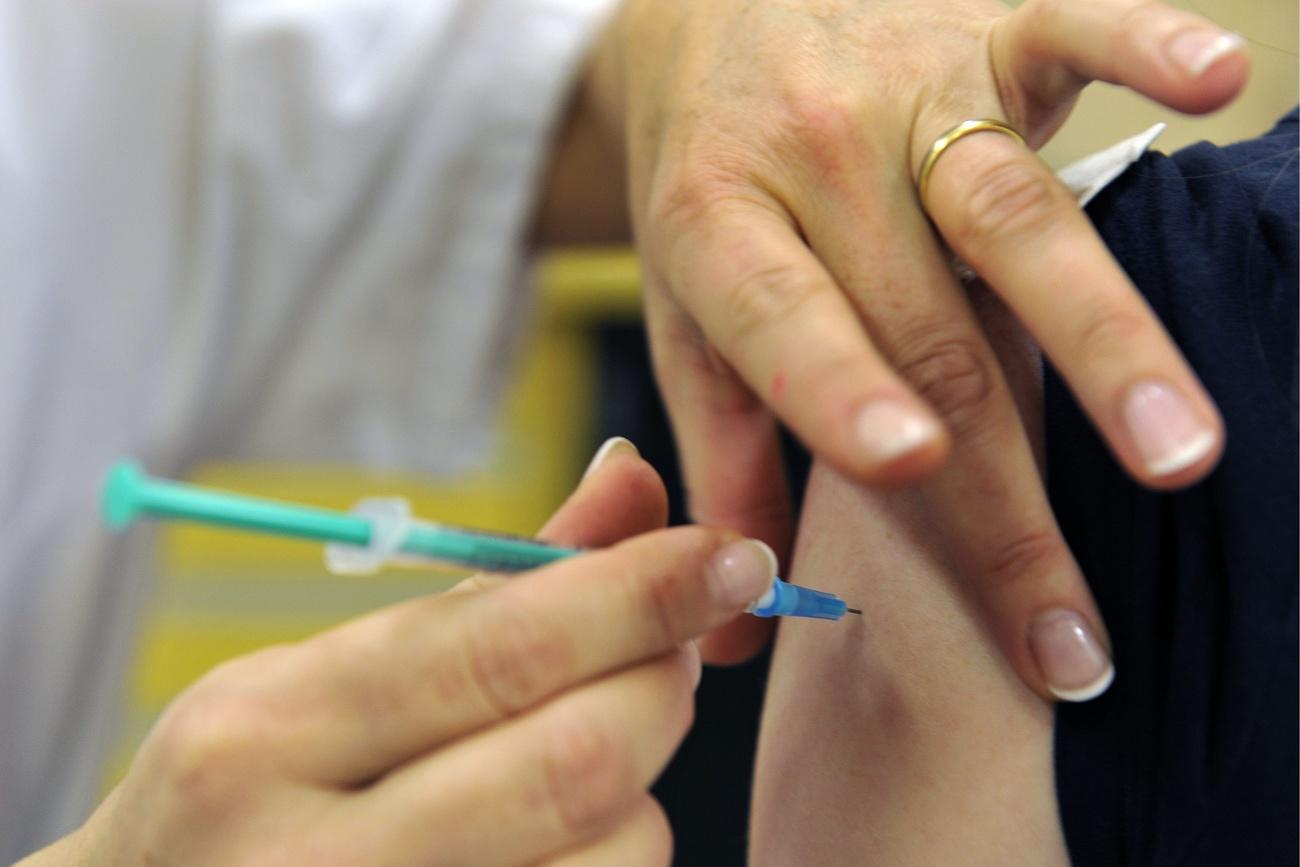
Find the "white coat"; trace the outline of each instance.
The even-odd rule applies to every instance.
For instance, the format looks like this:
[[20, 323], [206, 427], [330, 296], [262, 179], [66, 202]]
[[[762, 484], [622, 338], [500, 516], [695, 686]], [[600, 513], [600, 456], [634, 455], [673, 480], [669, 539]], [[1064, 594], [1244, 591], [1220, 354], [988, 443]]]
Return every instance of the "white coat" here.
[[179, 474], [197, 459], [222, 456], [356, 460], [437, 471], [459, 468], [481, 451], [516, 310], [522, 240], [548, 139], [582, 50], [609, 0], [0, 0], [0, 862], [7, 863], [79, 825], [97, 796], [139, 608], [150, 587], [147, 559], [101, 529], [96, 512], [100, 477], [115, 457], [133, 454], [158, 473]]

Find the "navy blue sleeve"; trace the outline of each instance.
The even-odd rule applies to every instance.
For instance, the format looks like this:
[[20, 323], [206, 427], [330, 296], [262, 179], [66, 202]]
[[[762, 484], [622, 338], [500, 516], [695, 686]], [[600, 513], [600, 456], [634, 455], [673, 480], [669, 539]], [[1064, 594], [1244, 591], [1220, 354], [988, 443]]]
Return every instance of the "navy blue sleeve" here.
[[1196, 145], [1169, 157], [1149, 154], [1096, 198], [1088, 212], [1112, 251], [1153, 307], [1217, 402], [1227, 425], [1227, 446], [1222, 462], [1208, 480], [1180, 493], [1159, 495], [1126, 479], [1054, 371], [1047, 372], [1045, 403], [1049, 493], [1063, 530], [1097, 596], [1114, 645], [1117, 676], [1111, 691], [1093, 702], [1057, 707], [1055, 753], [1058, 796], [1067, 842], [1075, 865], [1296, 865], [1298, 814], [1297, 550], [1297, 114], [1293, 111], [1266, 136], [1233, 146]]

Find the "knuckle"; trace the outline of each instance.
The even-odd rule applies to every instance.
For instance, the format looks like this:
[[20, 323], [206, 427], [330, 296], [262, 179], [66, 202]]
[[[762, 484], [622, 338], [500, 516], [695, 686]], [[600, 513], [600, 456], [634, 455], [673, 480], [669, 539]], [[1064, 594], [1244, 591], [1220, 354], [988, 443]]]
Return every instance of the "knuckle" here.
[[191, 811], [216, 816], [227, 814], [239, 805], [243, 788], [248, 784], [249, 774], [261, 766], [263, 751], [256, 739], [258, 728], [250, 710], [240, 699], [223, 695], [200, 685], [195, 691], [181, 698], [164, 716], [150, 738], [150, 750], [178, 804]]
[[1084, 320], [1077, 333], [1074, 350], [1085, 364], [1111, 359], [1127, 357], [1135, 346], [1141, 345], [1141, 339], [1148, 331], [1147, 323], [1142, 317], [1128, 310], [1106, 309], [1097, 312]]
[[849, 139], [856, 133], [858, 126], [853, 102], [825, 89], [803, 89], [791, 89], [787, 102], [787, 116], [792, 129], [801, 133], [807, 138], [841, 142]]
[[1151, 31], [1152, 27], [1168, 21], [1172, 8], [1161, 0], [1127, 0], [1126, 5], [1114, 18], [1114, 26], [1111, 32], [1120, 45], [1131, 45], [1141, 36]]
[[567, 682], [575, 665], [575, 650], [567, 637], [510, 594], [498, 593], [487, 597], [489, 621], [478, 628], [468, 628], [464, 645], [470, 680], [489, 708], [499, 716], [509, 716], [528, 706], [551, 691], [556, 685]]
[[724, 545], [724, 538], [718, 530], [696, 526], [672, 528], [631, 542], [630, 546], [609, 552], [604, 561], [609, 580], [617, 583], [619, 595], [631, 600], [631, 607], [640, 611], [638, 621], [654, 623], [653, 653], [666, 653], [689, 638], [712, 606], [705, 573], [712, 567], [712, 556]]
[[[394, 617], [354, 624], [318, 636], [303, 644], [297, 672], [304, 680], [328, 685], [328, 689], [309, 692], [302, 701], [304, 711], [331, 717], [342, 711], [370, 721], [393, 719], [411, 697], [403, 689], [404, 684], [391, 677], [377, 677], [374, 673], [387, 670], [394, 648], [404, 645], [413, 626]], [[437, 680], [421, 669], [422, 682], [438, 684]], [[411, 665], [423, 669], [423, 662], [416, 658]]]
[[604, 823], [618, 807], [626, 803], [635, 786], [634, 771], [629, 753], [621, 737], [602, 721], [567, 713], [555, 722], [547, 734], [542, 751], [542, 770], [546, 796], [555, 817], [566, 832], [578, 835]]
[[1110, 81], [1121, 79], [1134, 61], [1142, 62], [1148, 55], [1153, 40], [1194, 23], [1199, 23], [1196, 16], [1206, 14], [1196, 6], [1153, 0], [1120, 0], [1114, 14], [1107, 16], [1105, 28], [1098, 40], [1100, 50], [1095, 53], [1097, 65], [1087, 80]]
[[910, 360], [900, 365], [899, 372], [942, 418], [956, 435], [968, 434], [987, 418], [994, 390], [993, 383], [992, 361], [968, 338], [953, 338], [932, 344]]
[[682, 232], [704, 224], [720, 211], [725, 209], [737, 199], [739, 178], [732, 171], [701, 165], [680, 169], [653, 189], [648, 209], [652, 229], [672, 233]]
[[957, 211], [956, 239], [960, 248], [968, 249], [972, 246], [1009, 241], [1019, 238], [1048, 224], [1061, 200], [1054, 180], [1036, 165], [1018, 153], [977, 165], [972, 176], [970, 192], [961, 198]]
[[1048, 527], [1036, 527], [989, 546], [978, 566], [982, 580], [992, 589], [1006, 590], [1038, 579], [1059, 567], [1067, 551], [1058, 533]]
[[[662, 574], [646, 584], [643, 591], [644, 607], [648, 609], [649, 622], [653, 623], [659, 643], [667, 645], [678, 641], [678, 634], [682, 632], [681, 623], [685, 600], [683, 598], [686, 588], [683, 582], [674, 570]], [[632, 583], [634, 590], [637, 585]]]
[[785, 112], [785, 134], [793, 141], [795, 149], [815, 174], [825, 179], [834, 179], [841, 176], [849, 164], [860, 166], [861, 155], [869, 150], [858, 145], [864, 128], [857, 109], [852, 101], [833, 93], [816, 90], [812, 92], [795, 92], [787, 100]]
[[722, 289], [722, 297], [729, 317], [730, 343], [736, 345], [760, 339], [772, 329], [777, 328], [800, 307], [824, 290], [824, 284], [793, 262], [777, 261], [742, 270], [733, 281]]

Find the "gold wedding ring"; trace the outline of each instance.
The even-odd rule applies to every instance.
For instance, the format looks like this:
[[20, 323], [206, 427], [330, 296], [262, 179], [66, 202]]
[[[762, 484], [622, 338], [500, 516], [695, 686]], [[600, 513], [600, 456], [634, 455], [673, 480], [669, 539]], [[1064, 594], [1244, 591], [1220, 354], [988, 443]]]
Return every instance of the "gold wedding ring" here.
[[1008, 135], [1024, 146], [1025, 140], [1021, 134], [1003, 121], [987, 118], [980, 118], [963, 121], [942, 134], [931, 146], [921, 166], [917, 185], [920, 201], [924, 210], [931, 175], [938, 160], [945, 150], [961, 138], [974, 133], [985, 131], [991, 131]]

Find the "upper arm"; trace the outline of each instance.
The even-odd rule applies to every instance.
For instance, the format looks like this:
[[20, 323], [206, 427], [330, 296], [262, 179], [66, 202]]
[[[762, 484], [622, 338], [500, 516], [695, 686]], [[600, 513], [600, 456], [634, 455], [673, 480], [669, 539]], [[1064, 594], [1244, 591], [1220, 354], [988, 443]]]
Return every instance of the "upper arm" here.
[[[1048, 865], [1069, 863], [1057, 816], [1052, 760], [1053, 708], [1026, 687], [1004, 659], [970, 595], [938, 543], [921, 492], [867, 490], [818, 465], [808, 488], [791, 578], [838, 593], [864, 613], [837, 623], [782, 621], [778, 634], [764, 710], [756, 774], [750, 857], [755, 864], [815, 863]], [[1018, 332], [984, 309], [984, 317], [1036, 446], [1041, 445], [1038, 367]]]

